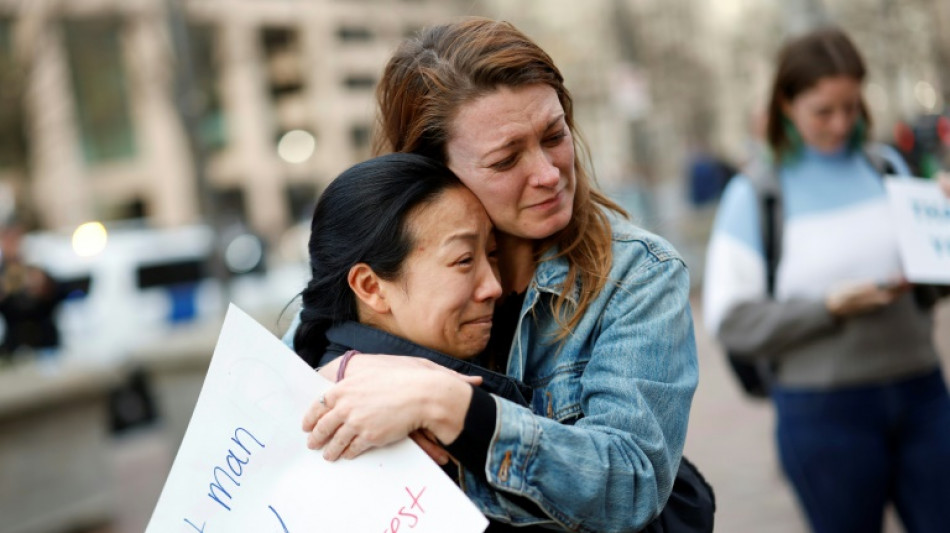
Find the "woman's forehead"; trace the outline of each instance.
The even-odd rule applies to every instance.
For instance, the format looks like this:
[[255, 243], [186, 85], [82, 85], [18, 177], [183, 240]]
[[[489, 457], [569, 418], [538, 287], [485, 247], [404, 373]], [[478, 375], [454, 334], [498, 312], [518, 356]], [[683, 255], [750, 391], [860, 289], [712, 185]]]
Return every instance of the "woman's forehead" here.
[[536, 84], [522, 87], [501, 87], [462, 105], [456, 114], [451, 126], [450, 143], [454, 141], [489, 143], [486, 149], [496, 149], [520, 135], [532, 133], [539, 129], [546, 129], [552, 121], [556, 121], [565, 114], [554, 88], [543, 84]]
[[465, 187], [460, 185], [446, 190], [432, 201], [421, 206], [410, 214], [410, 225], [417, 241], [423, 240], [430, 244], [442, 244], [460, 236], [468, 237], [472, 236], [479, 237], [491, 229], [491, 223], [484, 208], [475, 195]]

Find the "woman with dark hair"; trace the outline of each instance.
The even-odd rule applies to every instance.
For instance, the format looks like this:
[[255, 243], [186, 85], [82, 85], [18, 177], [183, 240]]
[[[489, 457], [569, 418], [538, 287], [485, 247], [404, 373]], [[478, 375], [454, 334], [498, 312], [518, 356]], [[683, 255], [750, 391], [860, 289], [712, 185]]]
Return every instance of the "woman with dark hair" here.
[[[389, 154], [355, 165], [341, 174], [325, 189], [314, 211], [309, 242], [311, 280], [301, 295], [302, 307], [293, 345], [298, 354], [314, 367], [349, 350], [370, 351], [400, 345], [393, 336], [434, 353], [428, 357], [445, 366], [455, 366], [448, 359], [470, 359], [484, 350], [488, 342], [495, 301], [500, 295], [492, 227], [482, 205], [447, 168], [427, 158], [412, 154]], [[385, 352], [405, 355], [402, 350]]]
[[777, 412], [777, 440], [782, 465], [814, 530], [820, 532], [880, 532], [885, 504], [893, 501], [908, 531], [945, 531], [950, 518], [950, 403], [933, 340], [932, 299], [925, 305], [922, 288], [914, 288], [903, 279], [897, 244], [879, 166], [890, 167], [889, 174], [907, 174], [907, 167], [893, 149], [866, 143], [871, 120], [862, 95], [866, 67], [856, 47], [840, 29], [826, 27], [788, 42], [780, 52], [768, 110], [767, 138], [781, 202], [781, 245], [772, 285], [767, 282], [766, 246], [763, 242], [760, 197], [750, 175], [739, 175], [729, 183], [721, 202], [708, 250], [704, 290], [705, 323], [729, 351], [753, 361], [768, 361], [775, 371], [771, 394]]
[[[686, 266], [669, 243], [631, 224], [621, 209], [595, 188], [573, 120], [573, 104], [561, 74], [547, 54], [511, 24], [479, 17], [428, 28], [404, 42], [388, 63], [377, 91], [379, 110], [378, 151], [421, 153], [446, 164], [481, 202], [496, 229], [503, 300], [495, 309], [490, 346], [476, 361], [487, 368], [502, 370], [533, 389], [528, 407], [475, 387], [459, 393], [457, 376], [404, 364], [405, 359], [366, 354], [333, 360], [320, 370], [327, 378], [346, 375], [310, 408], [303, 423], [311, 447], [322, 448], [325, 458], [353, 457], [422, 429], [451, 451], [457, 446], [481, 451], [459, 459], [463, 467], [462, 488], [487, 516], [506, 523], [559, 530], [612, 532], [644, 530], [665, 507], [681, 462], [690, 405], [698, 377]], [[440, 463], [448, 460], [447, 452], [434, 444], [426, 448]], [[708, 501], [700, 523], [710, 530], [712, 501]]]
[[[410, 365], [433, 370], [451, 369], [453, 378], [438, 382], [461, 396], [471, 391], [470, 385], [525, 407], [530, 393], [522, 383], [469, 362], [488, 345], [494, 307], [501, 289], [497, 276], [496, 246], [491, 224], [480, 202], [446, 167], [422, 155], [397, 153], [378, 157], [351, 167], [335, 179], [322, 194], [314, 210], [309, 245], [311, 280], [301, 294], [302, 306], [293, 343], [296, 352], [314, 368], [348, 353], [383, 353], [407, 357]], [[400, 382], [402, 364], [386, 368], [388, 380]], [[461, 444], [450, 448], [456, 456], [466, 458], [473, 451]], [[442, 462], [447, 473], [457, 480], [460, 472], [454, 463]], [[410, 436], [423, 445], [429, 441], [418, 431]], [[492, 524], [488, 531], [499, 531], [499, 524]]]

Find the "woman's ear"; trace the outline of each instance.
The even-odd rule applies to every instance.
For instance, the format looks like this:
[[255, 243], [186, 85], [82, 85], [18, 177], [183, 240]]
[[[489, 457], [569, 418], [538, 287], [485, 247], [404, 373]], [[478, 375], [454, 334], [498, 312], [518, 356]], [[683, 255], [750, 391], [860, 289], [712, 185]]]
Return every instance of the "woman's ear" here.
[[385, 296], [385, 291], [380, 279], [372, 269], [366, 263], [358, 263], [350, 268], [347, 279], [349, 286], [359, 301], [370, 310], [378, 314], [387, 314], [390, 310], [390, 306]]

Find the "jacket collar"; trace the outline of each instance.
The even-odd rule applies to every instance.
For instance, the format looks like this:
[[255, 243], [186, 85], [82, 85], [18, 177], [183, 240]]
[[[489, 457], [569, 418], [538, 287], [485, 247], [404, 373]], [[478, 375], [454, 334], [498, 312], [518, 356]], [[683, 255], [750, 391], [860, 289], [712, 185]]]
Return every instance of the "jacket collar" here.
[[[543, 254], [537, 265], [532, 285], [540, 292], [559, 294], [567, 277], [567, 273], [569, 269], [569, 264], [566, 257], [557, 257], [558, 250], [557, 247], [553, 247]], [[568, 301], [576, 305], [579, 300], [579, 287], [575, 284], [568, 296]], [[529, 298], [533, 305], [536, 298]]]

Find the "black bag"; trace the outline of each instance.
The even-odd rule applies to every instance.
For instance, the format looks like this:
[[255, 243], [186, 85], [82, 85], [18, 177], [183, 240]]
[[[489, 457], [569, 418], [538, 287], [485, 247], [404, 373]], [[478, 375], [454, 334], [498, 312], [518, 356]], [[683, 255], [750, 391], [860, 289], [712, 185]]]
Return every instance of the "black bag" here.
[[[774, 166], [769, 163], [758, 161], [746, 168], [746, 175], [755, 190], [758, 201], [760, 228], [765, 256], [767, 294], [769, 298], [774, 298], [775, 280], [781, 248], [783, 219], [780, 182]], [[771, 386], [777, 369], [776, 361], [746, 357], [727, 349], [726, 354], [728, 362], [733, 373], [746, 395], [753, 398], [769, 398]], [[880, 145], [868, 145], [863, 153], [877, 173], [881, 176], [896, 172], [893, 166], [882, 153]]]
[[660, 515], [642, 531], [649, 533], [712, 533], [714, 524], [714, 514], [716, 509], [715, 498], [712, 488], [694, 465], [683, 456], [675, 479], [671, 495]]

